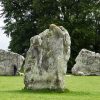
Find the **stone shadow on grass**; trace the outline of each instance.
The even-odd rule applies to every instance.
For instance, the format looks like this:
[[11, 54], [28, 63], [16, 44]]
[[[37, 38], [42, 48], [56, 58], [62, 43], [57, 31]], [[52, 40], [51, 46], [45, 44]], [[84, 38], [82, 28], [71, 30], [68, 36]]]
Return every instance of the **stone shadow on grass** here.
[[62, 94], [60, 95], [64, 94], [65, 96], [65, 93], [67, 97], [68, 95], [72, 96], [70, 95], [74, 96], [78, 95], [77, 96], [79, 95], [81, 96], [88, 95], [93, 95], [91, 93], [83, 91], [73, 91], [66, 89], [64, 91], [56, 90], [43, 89], [41, 90], [31, 90], [23, 89], [21, 90], [10, 90], [0, 91], [2, 93], [11, 93], [24, 94], [33, 94], [31, 93], [38, 94], [44, 94], [42, 95], [48, 94], [52, 94], [50, 95], [55, 94], [60, 94], [58, 95]]

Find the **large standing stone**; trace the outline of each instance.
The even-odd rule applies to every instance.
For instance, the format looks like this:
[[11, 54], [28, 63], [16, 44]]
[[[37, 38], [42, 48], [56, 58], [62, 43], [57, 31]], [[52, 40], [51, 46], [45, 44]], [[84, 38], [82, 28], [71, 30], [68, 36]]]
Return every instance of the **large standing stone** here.
[[38, 35], [31, 38], [30, 41], [30, 47], [27, 53], [26, 59], [25, 62], [25, 80], [24, 78], [25, 87], [28, 89], [61, 89], [61, 90], [64, 89], [64, 82], [63, 76], [65, 75], [67, 67], [67, 63], [69, 59], [70, 55], [70, 43], [71, 45], [70, 37], [67, 31], [64, 27], [61, 26], [59, 27], [53, 24], [51, 24], [49, 29], [46, 29], [45, 31]]
[[82, 49], [76, 59], [76, 63], [72, 69], [72, 73], [76, 75], [100, 75], [100, 54], [98, 53], [93, 52], [85, 49]]
[[20, 70], [24, 60], [24, 57], [16, 53], [4, 51], [5, 50], [0, 50], [0, 75], [14, 75], [14, 68], [17, 72], [18, 71]]

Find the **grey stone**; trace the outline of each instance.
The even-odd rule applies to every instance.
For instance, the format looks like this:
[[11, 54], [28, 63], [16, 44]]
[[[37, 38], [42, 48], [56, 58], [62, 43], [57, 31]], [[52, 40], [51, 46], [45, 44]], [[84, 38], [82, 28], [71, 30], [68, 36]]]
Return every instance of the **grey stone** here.
[[14, 75], [14, 68], [15, 66], [18, 72], [20, 70], [24, 60], [24, 57], [16, 53], [12, 52], [10, 52], [3, 50], [0, 49], [0, 75]]
[[67, 63], [69, 59], [70, 55], [70, 43], [71, 45], [70, 37], [67, 31], [64, 27], [61, 26], [59, 27], [53, 24], [51, 24], [49, 28], [50, 29], [47, 29], [43, 32], [38, 35], [31, 38], [30, 41], [30, 47], [27, 53], [27, 55], [25, 61], [25, 67], [24, 65], [25, 71], [25, 79], [24, 77], [25, 88], [30, 89], [34, 89], [32, 90], [39, 89], [59, 89], [63, 90], [64, 88], [64, 81], [63, 77], [66, 73], [67, 67]]
[[85, 49], [82, 49], [77, 57], [75, 61], [76, 61], [76, 63], [72, 69], [72, 74], [79, 75], [83, 75], [81, 76], [86, 75], [100, 75], [100, 54], [98, 53], [93, 52]]

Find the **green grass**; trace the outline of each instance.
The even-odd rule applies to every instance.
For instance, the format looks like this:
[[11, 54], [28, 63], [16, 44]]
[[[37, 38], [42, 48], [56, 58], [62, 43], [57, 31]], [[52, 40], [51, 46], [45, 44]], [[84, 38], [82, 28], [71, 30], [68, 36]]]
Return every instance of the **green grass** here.
[[5, 76], [6, 77], [2, 76], [1, 76], [0, 79], [0, 100], [100, 100], [100, 77], [98, 76], [69, 76], [71, 77], [67, 76], [65, 78], [65, 83], [66, 87], [69, 87], [62, 93], [56, 92], [50, 91], [52, 92], [48, 91], [44, 90], [45, 91], [36, 91], [24, 90], [23, 77], [15, 76], [17, 77], [11, 76], [13, 77]]

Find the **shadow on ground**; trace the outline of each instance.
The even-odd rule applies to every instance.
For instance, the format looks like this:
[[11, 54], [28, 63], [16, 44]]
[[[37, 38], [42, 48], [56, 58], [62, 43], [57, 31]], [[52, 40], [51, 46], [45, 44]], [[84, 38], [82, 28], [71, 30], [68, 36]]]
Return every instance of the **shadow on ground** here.
[[37, 94], [52, 94], [50, 95], [55, 94], [62, 94], [66, 95], [64, 94], [69, 95], [74, 95], [72, 96], [76, 95], [74, 96], [78, 95], [82, 96], [87, 95], [92, 95], [92, 94], [88, 92], [78, 91], [73, 91], [66, 89], [63, 91], [57, 90], [59, 91], [55, 90], [47, 90], [49, 89], [41, 90], [29, 90], [23, 89], [21, 90], [10, 90], [0, 91], [0, 93], [10, 93], [23, 94], [34, 94], [32, 93]]

